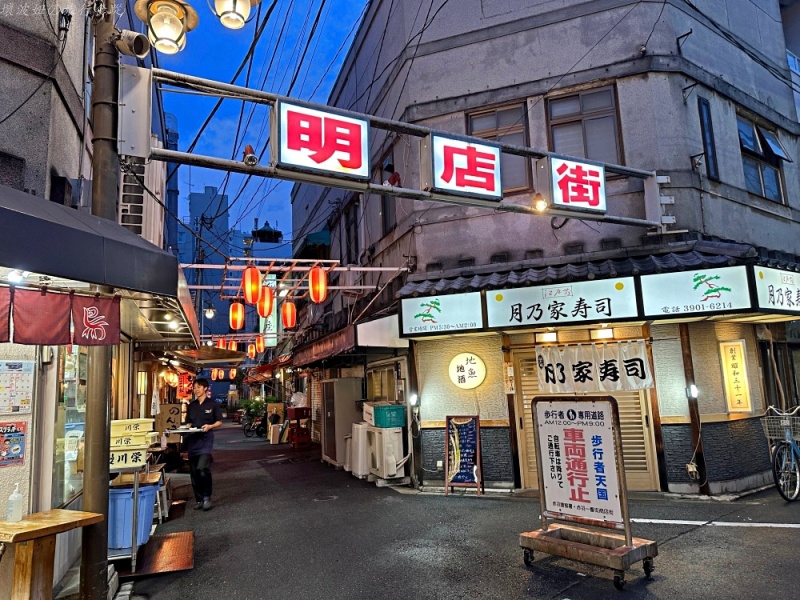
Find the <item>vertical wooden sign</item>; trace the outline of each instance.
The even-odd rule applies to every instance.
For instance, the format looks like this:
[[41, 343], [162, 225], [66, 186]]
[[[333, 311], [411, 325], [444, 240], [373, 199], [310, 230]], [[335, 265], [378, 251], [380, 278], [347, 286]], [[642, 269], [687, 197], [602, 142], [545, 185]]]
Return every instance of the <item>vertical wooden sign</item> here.
[[445, 429], [446, 441], [445, 464], [445, 494], [449, 494], [451, 488], [460, 487], [474, 487], [479, 496], [484, 489], [480, 436], [480, 418], [476, 415], [470, 416], [447, 416]]

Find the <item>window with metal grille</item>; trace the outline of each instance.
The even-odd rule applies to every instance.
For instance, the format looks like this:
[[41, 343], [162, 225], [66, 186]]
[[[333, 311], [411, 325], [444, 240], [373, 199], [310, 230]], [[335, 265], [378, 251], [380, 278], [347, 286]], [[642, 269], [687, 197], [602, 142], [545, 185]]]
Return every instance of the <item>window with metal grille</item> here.
[[[527, 118], [524, 104], [478, 112], [467, 116], [468, 134], [477, 137], [498, 142], [521, 146], [527, 146]], [[501, 160], [502, 167], [501, 174], [504, 193], [525, 191], [531, 188], [530, 162], [523, 157], [504, 153]]]
[[746, 189], [751, 193], [759, 195], [776, 202], [783, 202], [783, 195], [781, 177], [782, 161], [792, 161], [781, 144], [776, 133], [761, 126], [741, 115], [737, 115], [737, 123]]
[[613, 86], [604, 88], [587, 90], [573, 95], [548, 100], [548, 116], [552, 150], [560, 154], [615, 164], [621, 163], [617, 110], [614, 90]]

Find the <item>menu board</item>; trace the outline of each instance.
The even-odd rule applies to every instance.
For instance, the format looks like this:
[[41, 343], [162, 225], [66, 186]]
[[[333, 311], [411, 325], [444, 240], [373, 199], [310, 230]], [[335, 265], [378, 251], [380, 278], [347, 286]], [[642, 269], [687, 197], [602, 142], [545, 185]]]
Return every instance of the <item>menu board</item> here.
[[0, 414], [17, 414], [30, 413], [32, 408], [33, 385], [34, 379], [34, 361], [11, 361], [5, 360], [0, 362]]
[[480, 419], [478, 415], [473, 416], [447, 416], [445, 431], [447, 439], [445, 461], [446, 495], [452, 487], [475, 487], [479, 495], [484, 488], [483, 481], [480, 438]]

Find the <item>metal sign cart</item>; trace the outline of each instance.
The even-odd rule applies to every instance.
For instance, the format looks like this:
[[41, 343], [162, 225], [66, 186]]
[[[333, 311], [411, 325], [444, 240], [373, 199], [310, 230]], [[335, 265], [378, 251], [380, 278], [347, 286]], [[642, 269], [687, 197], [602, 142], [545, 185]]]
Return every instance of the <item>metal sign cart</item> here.
[[[532, 401], [541, 512], [541, 529], [519, 534], [525, 565], [531, 567], [535, 551], [614, 570], [614, 586], [621, 591], [625, 584], [625, 571], [634, 563], [642, 561], [645, 574], [650, 579], [657, 553], [657, 542], [632, 537], [630, 523], [617, 402], [612, 396], [587, 396], [573, 397], [560, 396], [556, 397], [535, 397]], [[612, 533], [607, 530], [622, 530], [624, 534]]]

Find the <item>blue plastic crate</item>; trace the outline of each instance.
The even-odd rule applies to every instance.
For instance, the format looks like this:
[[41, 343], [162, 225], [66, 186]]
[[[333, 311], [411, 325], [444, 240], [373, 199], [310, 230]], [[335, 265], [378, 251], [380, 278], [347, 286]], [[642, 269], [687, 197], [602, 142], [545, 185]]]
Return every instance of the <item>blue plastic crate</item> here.
[[[133, 502], [133, 488], [127, 488], [115, 489], [111, 488], [109, 495], [108, 547], [112, 549], [130, 548], [132, 536]], [[138, 516], [137, 525], [137, 546], [141, 546], [149, 540], [152, 524], [157, 490], [158, 486], [139, 486]]]

